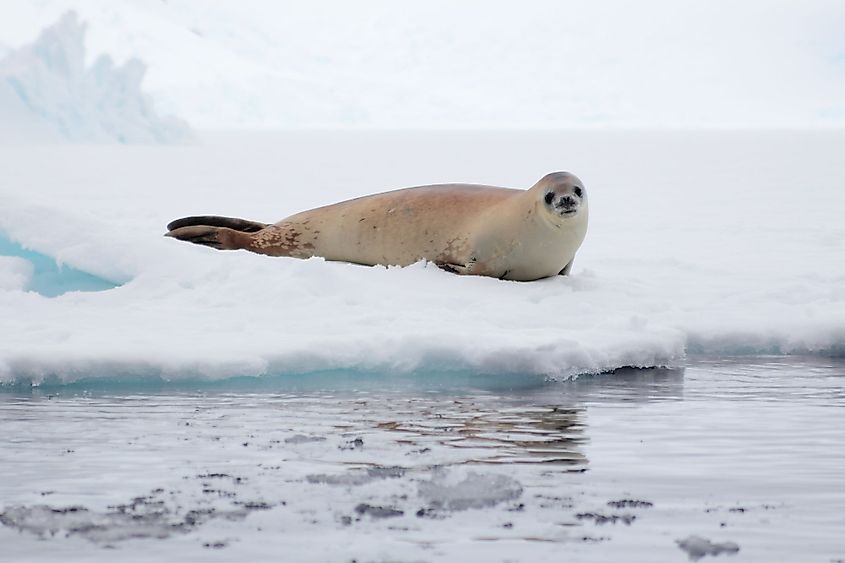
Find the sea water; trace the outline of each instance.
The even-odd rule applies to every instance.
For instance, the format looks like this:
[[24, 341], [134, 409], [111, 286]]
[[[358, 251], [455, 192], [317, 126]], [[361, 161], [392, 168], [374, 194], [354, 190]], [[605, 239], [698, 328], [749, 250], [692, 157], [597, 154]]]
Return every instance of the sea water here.
[[100, 380], [28, 389], [6, 387], [0, 394], [0, 559], [4, 561], [167, 560], [402, 561], [478, 560], [681, 561], [717, 554], [733, 561], [836, 561], [845, 557], [845, 361], [802, 357], [707, 358], [691, 358], [683, 370], [629, 369], [562, 382], [476, 375], [452, 378], [413, 374], [390, 378], [338, 372], [313, 378], [292, 376], [171, 384], [138, 381], [134, 386]]

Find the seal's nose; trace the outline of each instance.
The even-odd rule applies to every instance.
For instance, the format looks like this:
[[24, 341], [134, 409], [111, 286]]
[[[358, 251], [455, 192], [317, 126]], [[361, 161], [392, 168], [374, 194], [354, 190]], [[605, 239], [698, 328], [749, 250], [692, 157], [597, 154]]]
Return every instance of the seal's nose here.
[[561, 207], [565, 209], [570, 209], [576, 205], [576, 200], [572, 196], [568, 195], [560, 196], [558, 207]]

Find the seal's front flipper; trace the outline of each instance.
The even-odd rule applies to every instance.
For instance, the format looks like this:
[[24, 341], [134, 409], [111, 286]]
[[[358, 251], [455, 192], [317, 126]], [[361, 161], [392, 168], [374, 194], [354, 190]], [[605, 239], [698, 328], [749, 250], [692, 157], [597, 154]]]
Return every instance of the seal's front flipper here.
[[559, 273], [558, 275], [560, 275], [564, 276], [569, 275], [572, 268], [574, 261], [574, 257]]
[[466, 275], [471, 274], [469, 266], [456, 264], [452, 263], [444, 263], [438, 262], [434, 264], [439, 268], [445, 271], [461, 275]]

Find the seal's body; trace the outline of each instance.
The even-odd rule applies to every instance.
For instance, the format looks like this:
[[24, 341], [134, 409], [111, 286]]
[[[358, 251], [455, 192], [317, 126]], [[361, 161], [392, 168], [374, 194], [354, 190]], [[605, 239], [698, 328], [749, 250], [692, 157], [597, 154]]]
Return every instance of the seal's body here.
[[359, 198], [295, 214], [272, 225], [222, 217], [188, 217], [168, 224], [168, 236], [221, 249], [244, 249], [268, 255], [304, 258], [315, 256], [367, 265], [408, 265], [421, 260], [428, 260], [445, 269], [462, 274], [482, 275], [512, 280], [527, 281], [567, 273], [586, 232], [588, 217], [586, 193], [579, 178], [564, 172], [548, 174], [528, 190], [461, 184], [451, 184], [408, 188]]

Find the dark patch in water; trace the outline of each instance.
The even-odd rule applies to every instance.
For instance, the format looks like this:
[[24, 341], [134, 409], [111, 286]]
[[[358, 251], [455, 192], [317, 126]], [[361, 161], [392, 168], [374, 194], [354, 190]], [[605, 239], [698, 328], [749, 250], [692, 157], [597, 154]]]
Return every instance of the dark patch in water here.
[[360, 438], [356, 438], [353, 440], [347, 441], [344, 445], [338, 446], [339, 449], [344, 450], [351, 450], [363, 448], [364, 444], [364, 440]]
[[[236, 501], [233, 504], [242, 506], [244, 508], [251, 511], [260, 510], [267, 510], [272, 509], [274, 505], [268, 503], [263, 501], [248, 501], [244, 502]], [[283, 502], [282, 504], [287, 504]]]
[[608, 523], [615, 524], [619, 522], [629, 525], [636, 520], [636, 516], [628, 514], [619, 515], [615, 514], [609, 515], [598, 513], [588, 512], [590, 513], [579, 513], [574, 516], [579, 520], [593, 520], [595, 524], [600, 525], [606, 524]]
[[771, 504], [760, 504], [762, 505], [752, 507], [746, 506], [737, 506], [725, 508], [723, 507], [709, 507], [704, 510], [705, 513], [711, 513], [725, 511], [735, 514], [742, 514], [754, 510], [763, 510], [770, 511], [783, 507]]
[[390, 507], [375, 506], [365, 503], [361, 503], [354, 508], [355, 512], [360, 515], [368, 515], [376, 519], [396, 517], [404, 515], [404, 511]]
[[626, 499], [621, 499], [623, 500], [608, 501], [607, 505], [613, 508], [621, 509], [622, 508], [649, 508], [653, 506], [651, 502], [642, 500]]
[[207, 542], [203, 544], [203, 547], [211, 549], [220, 549], [224, 548], [228, 546], [228, 542], [224, 541], [221, 541], [217, 542]]
[[707, 555], [711, 555], [715, 556], [723, 553], [732, 554], [739, 552], [740, 548], [738, 544], [729, 541], [720, 543], [712, 542], [705, 538], [693, 535], [681, 540], [676, 540], [677, 546], [688, 554], [690, 560], [696, 561]]
[[444, 512], [431, 507], [424, 507], [417, 510], [415, 514], [417, 518], [441, 519], [445, 519], [448, 515]]

